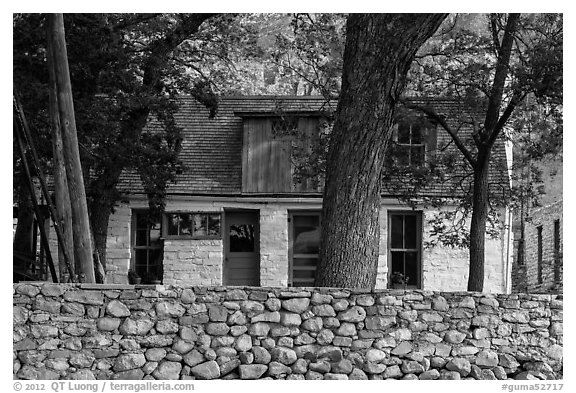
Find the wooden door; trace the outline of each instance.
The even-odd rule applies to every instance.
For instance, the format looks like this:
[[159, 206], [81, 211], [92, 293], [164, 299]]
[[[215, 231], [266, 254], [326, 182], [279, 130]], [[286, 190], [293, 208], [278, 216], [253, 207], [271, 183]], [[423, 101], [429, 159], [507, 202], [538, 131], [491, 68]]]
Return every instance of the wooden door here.
[[224, 278], [225, 285], [250, 286], [260, 286], [260, 280], [259, 230], [259, 216], [258, 212], [246, 212], [226, 212], [225, 219], [225, 255]]

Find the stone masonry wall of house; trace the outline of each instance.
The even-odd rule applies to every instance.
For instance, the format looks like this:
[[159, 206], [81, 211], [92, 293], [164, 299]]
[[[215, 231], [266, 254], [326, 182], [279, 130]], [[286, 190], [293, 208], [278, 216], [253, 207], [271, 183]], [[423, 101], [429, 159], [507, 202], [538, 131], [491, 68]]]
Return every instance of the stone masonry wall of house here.
[[[178, 210], [203, 211], [221, 210], [225, 207], [258, 209], [260, 213], [260, 281], [262, 286], [287, 286], [289, 276], [288, 235], [288, 212], [303, 207], [296, 204], [268, 203], [236, 203], [224, 202], [205, 204], [182, 202], [176, 206]], [[219, 240], [164, 240], [164, 284], [177, 285], [222, 285], [223, 242]], [[424, 290], [462, 291], [466, 290], [468, 271], [468, 250], [437, 245], [432, 248], [422, 249], [422, 273]], [[107, 255], [107, 282], [114, 284], [126, 284], [131, 255], [130, 231], [131, 209], [145, 207], [145, 203], [135, 204], [121, 204], [110, 219]], [[486, 238], [486, 270], [485, 291], [495, 293], [506, 293], [506, 283], [510, 274], [506, 272], [503, 257], [511, 246], [506, 241], [506, 235], [504, 231], [499, 239]], [[387, 252], [388, 242], [388, 213], [395, 209], [406, 210], [400, 206], [383, 206], [380, 216], [380, 230], [381, 236], [376, 288], [387, 288], [388, 258]], [[426, 211], [424, 215], [423, 241], [430, 239], [430, 230], [424, 222], [436, 212]], [[318, 204], [305, 207], [309, 210], [320, 210], [322, 205]], [[168, 203], [167, 211], [173, 206]]]
[[13, 373], [19, 379], [383, 379], [557, 379], [562, 377], [563, 342], [563, 303], [561, 295], [501, 295], [390, 290], [369, 292], [326, 288], [192, 287], [28, 283], [13, 285]]
[[[526, 271], [525, 275], [527, 283], [527, 290], [531, 292], [539, 292], [562, 291], [563, 271], [562, 259], [563, 251], [563, 204], [561, 200], [557, 202], [534, 211], [530, 215], [530, 220], [526, 223], [525, 230], [525, 265]], [[555, 279], [554, 221], [559, 221], [559, 246], [558, 253], [559, 263], [557, 275], [559, 280]], [[542, 282], [538, 283], [538, 227], [542, 226]]]

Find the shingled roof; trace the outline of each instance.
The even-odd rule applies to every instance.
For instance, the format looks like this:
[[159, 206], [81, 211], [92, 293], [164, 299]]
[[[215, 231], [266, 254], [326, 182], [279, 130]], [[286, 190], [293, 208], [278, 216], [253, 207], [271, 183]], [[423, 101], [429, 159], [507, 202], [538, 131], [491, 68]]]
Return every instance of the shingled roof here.
[[[293, 114], [318, 114], [335, 110], [335, 102], [328, 102], [321, 96], [243, 96], [241, 97], [224, 97], [219, 99], [216, 117], [210, 118], [208, 109], [191, 97], [179, 97], [180, 110], [175, 116], [177, 123], [183, 130], [183, 144], [180, 158], [185, 168], [183, 172], [177, 176], [176, 182], [169, 185], [167, 194], [242, 196], [242, 152], [243, 116], [259, 116], [268, 114], [274, 116], [284, 113]], [[132, 171], [127, 171], [123, 174], [119, 189], [124, 192], [133, 193], [143, 192], [139, 175]], [[454, 113], [463, 109], [454, 99], [432, 98], [434, 106], [439, 113], [446, 114], [448, 119]], [[422, 190], [429, 196], [448, 196], [451, 185], [436, 183]], [[493, 160], [500, 169], [505, 161], [504, 147], [502, 143], [495, 149]], [[492, 171], [492, 183], [507, 184], [505, 165], [504, 170]], [[450, 136], [438, 127], [438, 146], [450, 145]], [[153, 130], [161, 126], [157, 121], [152, 120], [146, 128]], [[431, 100], [417, 99], [422, 102]]]

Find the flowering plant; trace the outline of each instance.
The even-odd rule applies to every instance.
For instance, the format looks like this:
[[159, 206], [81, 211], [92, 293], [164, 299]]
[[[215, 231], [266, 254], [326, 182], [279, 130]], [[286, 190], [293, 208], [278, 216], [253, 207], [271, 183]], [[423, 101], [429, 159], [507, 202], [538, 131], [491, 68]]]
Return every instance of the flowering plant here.
[[408, 283], [409, 277], [399, 272], [393, 272], [391, 276], [391, 282], [395, 284], [402, 284], [404, 285]]

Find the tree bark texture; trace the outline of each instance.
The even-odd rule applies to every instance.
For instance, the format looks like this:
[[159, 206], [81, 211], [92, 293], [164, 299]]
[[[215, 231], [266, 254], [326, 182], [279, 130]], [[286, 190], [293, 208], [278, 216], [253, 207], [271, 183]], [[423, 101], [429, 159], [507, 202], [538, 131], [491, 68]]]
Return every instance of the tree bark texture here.
[[70, 198], [64, 158], [63, 144], [61, 132], [61, 126], [58, 105], [58, 99], [55, 69], [53, 64], [54, 56], [52, 44], [53, 40], [53, 29], [48, 29], [47, 34], [47, 43], [49, 79], [49, 102], [50, 122], [53, 152], [53, 170], [55, 194], [55, 202], [57, 215], [56, 219], [59, 221], [62, 235], [62, 242], [64, 250], [59, 247], [59, 273], [61, 282], [66, 282], [65, 276], [68, 272], [65, 260], [64, 254], [70, 259], [69, 261], [73, 276], [78, 269], [75, 265], [74, 258], [74, 246], [72, 230], [73, 225]]
[[48, 14], [49, 27], [53, 39], [51, 43], [53, 50], [54, 58], [52, 63], [55, 71], [57, 90], [57, 98], [62, 136], [67, 179], [71, 204], [72, 220], [72, 227], [74, 246], [74, 257], [78, 267], [77, 274], [81, 275], [83, 282], [91, 283], [95, 282], [94, 264], [93, 263], [89, 221], [86, 197], [80, 159], [69, 70], [64, 32], [63, 14]]
[[327, 172], [323, 203], [320, 256], [315, 285], [326, 287], [374, 288], [376, 280], [380, 234], [379, 227], [379, 218], [381, 191], [381, 176], [396, 103], [403, 90], [407, 72], [418, 49], [438, 28], [447, 15], [443, 14], [351, 14], [348, 19], [341, 91], [327, 159]]
[[490, 150], [483, 152], [479, 152], [474, 171], [474, 180], [472, 200], [472, 213], [470, 231], [470, 260], [468, 284], [468, 290], [473, 291], [482, 292], [484, 281], [485, 238], [486, 234], [486, 226], [488, 210], [489, 166]]

